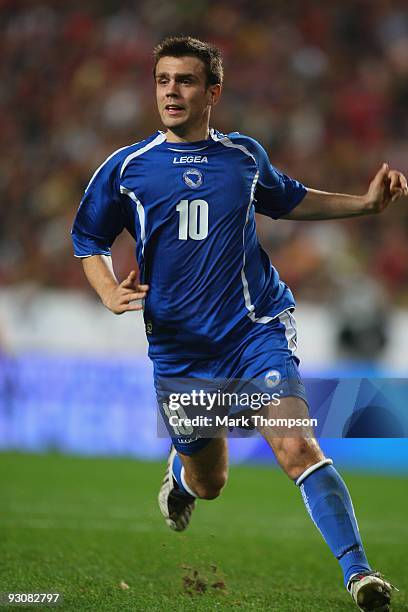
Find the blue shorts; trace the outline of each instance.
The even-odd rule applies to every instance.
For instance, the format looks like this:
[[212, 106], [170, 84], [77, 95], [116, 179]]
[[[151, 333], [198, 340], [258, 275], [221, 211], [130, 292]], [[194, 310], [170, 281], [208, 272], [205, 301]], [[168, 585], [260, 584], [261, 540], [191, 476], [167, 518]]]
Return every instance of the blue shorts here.
[[[171, 379], [197, 381], [202, 385], [202, 380], [206, 381], [205, 387], [209, 389], [210, 381], [224, 381], [238, 381], [242, 391], [247, 385], [252, 386], [255, 380], [257, 390], [270, 393], [274, 390], [279, 391], [280, 397], [297, 396], [307, 402], [305, 389], [298, 370], [299, 360], [295, 355], [297, 338], [295, 321], [292, 310], [288, 310], [264, 324], [254, 323], [251, 332], [240, 340], [232, 351], [210, 358], [197, 358], [177, 357], [177, 355], [155, 357], [153, 361], [155, 386], [160, 410], [163, 416], [162, 404], [163, 400], [163, 384], [171, 385]], [[171, 438], [177, 451], [187, 455], [192, 455], [206, 446], [213, 438], [183, 435]], [[229, 410], [229, 414], [236, 414], [243, 410], [240, 406], [234, 406]]]

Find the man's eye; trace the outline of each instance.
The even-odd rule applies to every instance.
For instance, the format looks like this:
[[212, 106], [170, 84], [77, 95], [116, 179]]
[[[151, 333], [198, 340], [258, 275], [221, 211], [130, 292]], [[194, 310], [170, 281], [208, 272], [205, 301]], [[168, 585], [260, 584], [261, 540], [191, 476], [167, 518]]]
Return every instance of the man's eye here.
[[169, 82], [168, 81], [167, 79], [166, 79], [158, 79], [158, 84], [163, 85]]

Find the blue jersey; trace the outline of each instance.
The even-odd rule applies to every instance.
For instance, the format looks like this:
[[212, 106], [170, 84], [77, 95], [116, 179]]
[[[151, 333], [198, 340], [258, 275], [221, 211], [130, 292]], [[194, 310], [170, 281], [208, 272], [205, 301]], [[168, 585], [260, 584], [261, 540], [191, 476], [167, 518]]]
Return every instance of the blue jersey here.
[[209, 140], [187, 143], [168, 143], [164, 132], [159, 131], [144, 141], [123, 148], [111, 155], [93, 175], [83, 197], [73, 226], [72, 235], [76, 257], [85, 257], [96, 254], [110, 255], [110, 247], [117, 236], [125, 227], [136, 240], [136, 254], [142, 282], [151, 286], [145, 301], [144, 315], [150, 356], [169, 355], [200, 357], [228, 352], [253, 326], [266, 324], [280, 313], [294, 306], [294, 298], [260, 246], [256, 233], [255, 211], [276, 219], [289, 213], [304, 197], [306, 190], [302, 184], [281, 173], [272, 166], [265, 151], [257, 141], [238, 133], [225, 135], [211, 129]]

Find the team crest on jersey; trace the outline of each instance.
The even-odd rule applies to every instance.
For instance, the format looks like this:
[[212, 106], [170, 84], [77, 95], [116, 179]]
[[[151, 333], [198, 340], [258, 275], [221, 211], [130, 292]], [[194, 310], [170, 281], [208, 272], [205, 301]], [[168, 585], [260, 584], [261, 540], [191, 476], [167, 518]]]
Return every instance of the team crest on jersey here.
[[279, 371], [275, 370], [270, 370], [265, 376], [265, 384], [270, 388], [274, 387], [280, 383], [281, 379], [281, 375]]
[[203, 175], [201, 171], [195, 168], [188, 168], [183, 174], [183, 179], [186, 185], [193, 189], [195, 189], [201, 186], [203, 182]]

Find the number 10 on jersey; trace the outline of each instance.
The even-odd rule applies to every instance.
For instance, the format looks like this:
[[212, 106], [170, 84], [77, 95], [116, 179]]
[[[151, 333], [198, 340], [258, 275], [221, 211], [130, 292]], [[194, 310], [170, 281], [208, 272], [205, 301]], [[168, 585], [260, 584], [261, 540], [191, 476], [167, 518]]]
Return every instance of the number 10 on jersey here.
[[179, 214], [179, 240], [187, 240], [188, 238], [195, 240], [202, 240], [206, 238], [208, 234], [208, 205], [207, 201], [199, 199], [190, 201], [182, 199], [176, 207], [176, 209]]

